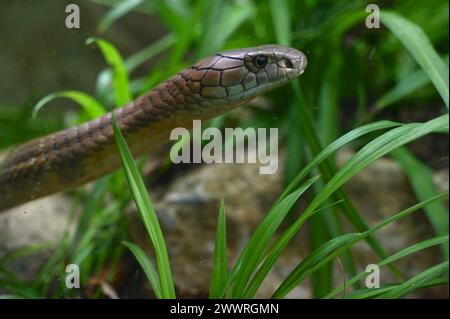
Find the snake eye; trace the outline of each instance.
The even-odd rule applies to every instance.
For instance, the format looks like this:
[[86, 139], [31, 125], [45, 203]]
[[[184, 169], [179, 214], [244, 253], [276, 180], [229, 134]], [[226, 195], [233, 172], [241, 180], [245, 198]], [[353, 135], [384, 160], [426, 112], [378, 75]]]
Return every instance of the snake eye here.
[[258, 55], [253, 58], [253, 63], [256, 67], [261, 68], [268, 64], [268, 60], [267, 56], [262, 55]]

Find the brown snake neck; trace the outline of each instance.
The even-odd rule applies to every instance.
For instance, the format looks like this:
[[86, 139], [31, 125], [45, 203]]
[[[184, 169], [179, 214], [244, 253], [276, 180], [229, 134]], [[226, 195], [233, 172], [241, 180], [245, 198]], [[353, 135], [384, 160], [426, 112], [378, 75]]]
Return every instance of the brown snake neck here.
[[[301, 74], [306, 66], [306, 58], [299, 50], [272, 45], [223, 52], [202, 60], [196, 64], [162, 83], [149, 92], [123, 107], [106, 114], [102, 117], [31, 141], [19, 146], [10, 153], [0, 165], [0, 211], [46, 195], [75, 188], [118, 169], [121, 165], [115, 142], [112, 125], [113, 114], [132, 152], [135, 157], [142, 155], [167, 141], [171, 130], [177, 127], [191, 127], [194, 119], [209, 119], [234, 108], [271, 89], [279, 86]], [[255, 56], [267, 58], [267, 64], [260, 67], [261, 59], [257, 62]]]

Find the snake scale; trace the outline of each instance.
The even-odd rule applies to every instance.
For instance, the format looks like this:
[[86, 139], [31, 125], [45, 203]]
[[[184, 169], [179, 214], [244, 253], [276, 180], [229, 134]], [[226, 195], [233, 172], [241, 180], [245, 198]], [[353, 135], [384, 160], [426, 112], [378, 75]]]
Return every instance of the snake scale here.
[[307, 64], [306, 56], [300, 50], [278, 45], [266, 45], [257, 47], [224, 51], [203, 59], [160, 84], [149, 92], [126, 105], [99, 118], [25, 143], [12, 150], [0, 165], [0, 212], [4, 210], [46, 195], [75, 188], [120, 168], [121, 163], [115, 142], [112, 126], [113, 114], [132, 152], [135, 157], [142, 155], [167, 141], [171, 130], [176, 127], [191, 127], [194, 119], [207, 120], [248, 102], [253, 98], [290, 81], [303, 73]]

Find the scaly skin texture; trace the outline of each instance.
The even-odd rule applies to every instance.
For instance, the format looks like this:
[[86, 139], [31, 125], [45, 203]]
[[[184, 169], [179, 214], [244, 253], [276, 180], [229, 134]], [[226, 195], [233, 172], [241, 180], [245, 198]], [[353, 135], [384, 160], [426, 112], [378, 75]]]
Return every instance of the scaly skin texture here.
[[[296, 49], [275, 45], [268, 45], [258, 47], [226, 51], [204, 59], [162, 83], [146, 94], [125, 106], [114, 111], [115, 118], [134, 156], [140, 156], [167, 141], [172, 129], [178, 127], [190, 128], [194, 119], [206, 120], [228, 111], [274, 88], [282, 85], [302, 74], [307, 64], [305, 55]], [[119, 168], [121, 164], [115, 143], [112, 127], [112, 111], [102, 117], [23, 144], [12, 151], [0, 165], [0, 211], [46, 195], [75, 188], [111, 172]]]

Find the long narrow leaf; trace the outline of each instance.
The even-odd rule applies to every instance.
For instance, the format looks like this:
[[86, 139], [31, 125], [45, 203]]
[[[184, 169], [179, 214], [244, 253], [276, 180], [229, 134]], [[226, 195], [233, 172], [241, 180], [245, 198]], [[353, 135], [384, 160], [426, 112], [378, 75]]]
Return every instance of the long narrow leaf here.
[[230, 276], [234, 282], [233, 297], [238, 298], [242, 297], [245, 288], [251, 275], [255, 269], [258, 263], [262, 259], [262, 254], [266, 247], [270, 239], [285, 217], [301, 195], [320, 177], [316, 176], [307, 181], [301, 187], [284, 198], [272, 208], [253, 234], [236, 263]]
[[329, 262], [344, 251], [348, 249], [361, 240], [370, 236], [377, 231], [393, 222], [398, 220], [412, 213], [417, 211], [428, 204], [448, 195], [448, 193], [442, 193], [416, 205], [410, 207], [386, 219], [374, 226], [370, 228], [364, 233], [356, 233], [345, 234], [331, 240], [323, 245], [313, 252], [298, 265], [287, 277], [282, 283], [273, 296], [275, 298], [279, 298], [284, 296], [297, 286], [300, 282], [312, 273], [319, 269], [325, 264]]
[[175, 298], [175, 291], [170, 267], [169, 258], [164, 238], [158, 221], [157, 216], [141, 176], [123, 136], [115, 120], [113, 118], [113, 127], [114, 133], [128, 183], [131, 190], [134, 201], [137, 207], [155, 250], [157, 263], [161, 286], [161, 296], [164, 298]]
[[339, 187], [347, 181], [355, 174], [374, 161], [397, 147], [398, 147], [431, 132], [438, 131], [444, 127], [448, 127], [448, 116], [442, 116], [428, 122], [419, 124], [415, 123], [404, 125], [391, 130], [377, 138], [368, 144], [362, 149], [342, 168], [335, 175], [309, 205], [305, 211], [280, 237], [269, 250], [255, 277], [264, 278], [272, 268], [276, 261], [290, 241], [300, 229], [306, 221], [323, 202]]
[[[440, 237], [433, 238], [417, 243], [406, 248], [394, 254], [378, 263], [378, 265], [380, 268], [390, 263], [406, 256], [408, 256], [417, 252], [428, 248], [437, 245], [444, 243], [448, 243], [449, 239], [449, 235]], [[324, 298], [325, 299], [333, 298], [335, 296], [340, 292], [345, 291], [346, 288], [354, 283], [367, 276], [367, 272], [361, 272], [347, 281], [326, 295]]]
[[391, 299], [403, 297], [405, 295], [417, 289], [417, 288], [427, 284], [432, 281], [448, 273], [449, 269], [449, 261], [445, 261], [426, 270], [415, 276], [403, 283], [399, 285], [395, 288], [378, 297], [379, 298]]
[[140, 247], [130, 242], [123, 241], [123, 243], [133, 254], [143, 270], [147, 277], [156, 297], [160, 300], [162, 298], [161, 285], [159, 279], [158, 274], [152, 263], [150, 259]]
[[36, 117], [41, 108], [52, 100], [60, 97], [68, 98], [72, 100], [81, 105], [86, 113], [90, 119], [93, 119], [101, 116], [105, 114], [106, 112], [105, 108], [93, 97], [85, 93], [78, 91], [63, 91], [51, 94], [50, 94], [41, 99], [35, 106], [33, 110], [32, 117]]
[[416, 61], [421, 66], [432, 82], [441, 96], [448, 110], [449, 107], [449, 69], [436, 52], [426, 35], [419, 26], [406, 19], [394, 12], [382, 11], [381, 16], [381, 20], [396, 36], [400, 40]]
[[132, 96], [129, 89], [129, 84], [128, 73], [125, 66], [124, 62], [119, 52], [114, 45], [107, 41], [103, 39], [93, 37], [87, 39], [86, 43], [88, 44], [95, 43], [99, 46], [107, 63], [113, 68], [114, 74], [113, 80], [115, 97], [116, 97], [116, 107], [120, 107], [132, 100]]
[[[398, 148], [391, 153], [398, 162], [408, 178], [416, 195], [419, 200], [424, 200], [437, 194], [438, 192], [432, 178], [432, 174], [431, 170], [414, 157], [406, 148]], [[427, 216], [436, 234], [439, 236], [447, 235], [449, 232], [449, 218], [448, 211], [442, 202], [437, 201], [432, 203], [431, 203], [424, 208]], [[449, 253], [449, 244], [441, 246], [444, 259], [448, 259]]]
[[224, 207], [224, 203], [222, 199], [220, 206], [219, 213], [217, 225], [215, 245], [215, 249], [213, 261], [213, 265], [210, 285], [210, 289], [209, 298], [220, 298], [224, 295], [226, 287], [228, 280], [227, 252], [226, 235], [226, 217]]

